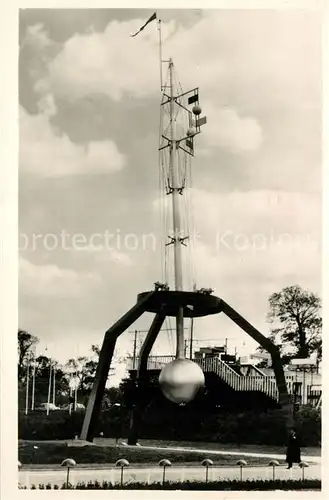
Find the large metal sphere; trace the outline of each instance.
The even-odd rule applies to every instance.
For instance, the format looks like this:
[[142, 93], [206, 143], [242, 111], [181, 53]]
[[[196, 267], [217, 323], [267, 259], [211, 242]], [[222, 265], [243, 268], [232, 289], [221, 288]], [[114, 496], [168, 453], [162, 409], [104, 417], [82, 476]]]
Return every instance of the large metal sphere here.
[[176, 359], [164, 367], [161, 372], [159, 378], [159, 383], [164, 396], [171, 401], [175, 403], [187, 403], [193, 400], [196, 395], [201, 388], [204, 387], [205, 380], [203, 372], [199, 366], [193, 361], [186, 359]]
[[187, 136], [189, 136], [190, 137], [195, 135], [196, 133], [196, 129], [194, 127], [190, 127], [187, 131]]
[[199, 105], [195, 105], [192, 109], [192, 112], [197, 116], [201, 114], [202, 110], [200, 106]]

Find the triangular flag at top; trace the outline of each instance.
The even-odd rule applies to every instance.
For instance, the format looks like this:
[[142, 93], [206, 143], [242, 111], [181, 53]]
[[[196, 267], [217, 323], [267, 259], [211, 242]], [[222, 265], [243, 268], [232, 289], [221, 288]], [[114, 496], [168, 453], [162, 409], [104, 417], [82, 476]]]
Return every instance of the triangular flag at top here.
[[131, 35], [131, 37], [135, 37], [138, 34], [151, 22], [156, 19], [157, 19], [156, 11], [148, 20], [135, 34]]

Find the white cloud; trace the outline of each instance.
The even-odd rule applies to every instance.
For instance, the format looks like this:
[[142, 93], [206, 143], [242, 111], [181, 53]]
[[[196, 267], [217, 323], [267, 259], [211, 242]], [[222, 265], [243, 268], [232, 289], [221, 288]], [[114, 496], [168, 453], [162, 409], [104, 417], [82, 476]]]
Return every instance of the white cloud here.
[[27, 27], [26, 33], [21, 46], [29, 46], [35, 49], [39, 50], [43, 50], [48, 48], [53, 45], [54, 42], [49, 38], [49, 36], [42, 23], [40, 23]]
[[[202, 139], [201, 150], [209, 155], [209, 147], [236, 152], [256, 151], [273, 132], [272, 124], [281, 116], [280, 130], [296, 130], [296, 138], [300, 132], [297, 109], [313, 110], [318, 104], [319, 90], [316, 86], [315, 72], [319, 66], [320, 50], [316, 35], [319, 25], [314, 14], [302, 12], [258, 11], [204, 11], [201, 19], [193, 26], [184, 26], [174, 21], [162, 23], [163, 39], [163, 58], [174, 57], [184, 89], [200, 86], [201, 104], [208, 119], [207, 131]], [[74, 34], [48, 62], [41, 77], [35, 79], [35, 89], [42, 95], [50, 93], [63, 100], [74, 101], [93, 93], [104, 93], [115, 101], [128, 97], [143, 98], [157, 95], [159, 91], [158, 33], [154, 22], [135, 39], [128, 36], [144, 22], [141, 18], [122, 22], [114, 21], [108, 24], [104, 32], [91, 32], [83, 34]], [[266, 145], [267, 151], [272, 148], [285, 150], [285, 146], [278, 145], [272, 137]], [[44, 31], [39, 28], [32, 31], [38, 39]], [[294, 157], [297, 150], [292, 145]]]
[[[192, 26], [182, 26], [173, 21], [162, 24], [164, 59], [173, 56], [188, 85], [199, 84], [202, 90], [214, 92], [214, 98], [225, 99], [228, 91], [245, 90], [246, 95], [252, 93], [254, 98], [269, 102], [273, 99], [288, 101], [302, 91], [304, 84], [296, 88], [296, 81], [301, 78], [308, 86], [312, 77], [304, 63], [305, 57], [312, 53], [312, 38], [307, 39], [306, 35], [312, 35], [315, 24], [309, 24], [310, 15], [302, 12], [240, 12], [204, 11], [201, 20]], [[125, 92], [137, 97], [158, 93], [158, 54], [157, 47], [158, 35], [155, 23], [151, 24], [143, 33], [135, 38], [129, 36], [144, 20], [137, 19], [122, 22], [112, 21], [102, 33], [74, 34], [64, 45], [62, 49], [53, 60], [49, 62], [47, 82], [57, 95], [72, 99], [76, 99], [91, 92], [104, 92], [114, 99], [120, 99]], [[262, 91], [269, 89], [277, 91], [271, 95], [262, 95]]]
[[99, 248], [97, 245], [92, 245], [77, 249], [73, 250], [75, 251], [82, 252], [86, 252], [92, 255], [93, 261], [99, 264], [103, 264], [109, 262], [113, 262], [117, 264], [120, 264], [124, 266], [132, 266], [134, 263], [130, 255], [124, 252], [118, 250], [114, 248], [108, 248], [104, 245]]
[[[213, 184], [213, 191], [205, 191], [195, 188], [191, 188], [185, 191], [181, 205], [185, 216], [186, 209], [191, 212], [195, 230], [204, 234], [214, 234], [218, 232], [230, 230], [236, 233], [241, 232], [248, 235], [263, 233], [269, 235], [274, 233], [276, 235], [288, 233], [295, 234], [300, 233], [305, 235], [321, 235], [321, 214], [322, 208], [321, 199], [318, 194], [272, 190], [259, 190], [224, 192], [217, 192], [217, 186]], [[162, 199], [156, 198], [153, 203], [153, 210], [165, 209], [168, 213], [168, 220], [171, 221], [171, 198], [166, 196]]]
[[205, 134], [202, 136], [203, 140], [202, 146], [209, 146], [213, 148], [218, 148], [230, 151], [253, 151], [258, 149], [262, 142], [262, 130], [260, 125], [255, 118], [247, 117], [241, 117], [236, 110], [229, 108], [220, 108], [210, 105], [207, 108], [207, 116], [208, 122]]
[[64, 176], [114, 172], [123, 168], [125, 164], [125, 156], [120, 153], [115, 143], [109, 140], [103, 141], [91, 141], [86, 144], [76, 144], [71, 141], [68, 136], [56, 130], [49, 121], [48, 116], [54, 113], [54, 104], [51, 96], [45, 96], [40, 105], [47, 114], [30, 115], [21, 106], [20, 111], [20, 171], [51, 178]]
[[57, 109], [54, 97], [52, 94], [45, 94], [45, 95], [41, 97], [37, 104], [38, 109], [39, 113], [43, 114], [47, 117], [55, 116], [57, 113]]
[[317, 195], [299, 192], [289, 192], [272, 190], [238, 191], [226, 193], [211, 193], [193, 188], [191, 195], [192, 199], [195, 223], [198, 228], [208, 228], [213, 232], [231, 230], [237, 233], [239, 231], [249, 235], [263, 233], [269, 235], [272, 231], [276, 235], [286, 233], [295, 234], [299, 233], [304, 234], [321, 235], [321, 198]]
[[19, 263], [19, 285], [21, 294], [38, 297], [55, 297], [66, 298], [71, 297], [78, 298], [90, 292], [91, 289], [98, 286], [100, 282], [100, 278], [97, 274], [89, 273], [78, 273], [71, 269], [64, 269], [60, 268], [56, 265], [36, 265], [21, 257]]
[[[190, 230], [192, 240], [189, 244], [192, 248], [192, 256], [187, 249], [183, 248], [184, 276], [189, 277], [190, 270], [188, 262], [191, 257], [196, 271], [197, 285], [208, 286], [221, 290], [224, 283], [226, 290], [240, 289], [233, 295], [248, 294], [247, 290], [258, 288], [289, 285], [294, 281], [319, 289], [321, 276], [321, 200], [316, 196], [305, 193], [289, 193], [277, 191], [256, 191], [225, 193], [211, 193], [193, 189], [190, 195], [193, 201], [190, 206], [194, 213], [194, 229]], [[161, 205], [157, 199], [154, 203], [154, 208], [158, 210]], [[171, 211], [170, 200], [166, 199], [167, 209]]]
[[[75, 34], [65, 43], [62, 50], [48, 63], [48, 75], [37, 82], [35, 87], [37, 91], [54, 91], [56, 95], [69, 100], [75, 100], [94, 92], [105, 93], [115, 100], [121, 99], [125, 92], [138, 97], [146, 97], [150, 92], [150, 88], [154, 92], [158, 87], [158, 71], [157, 33], [155, 24], [141, 37], [133, 38], [129, 36], [142, 21], [137, 19], [129, 22], [120, 22], [114, 21], [109, 24], [103, 33]], [[169, 31], [173, 30], [173, 23], [170, 23]]]

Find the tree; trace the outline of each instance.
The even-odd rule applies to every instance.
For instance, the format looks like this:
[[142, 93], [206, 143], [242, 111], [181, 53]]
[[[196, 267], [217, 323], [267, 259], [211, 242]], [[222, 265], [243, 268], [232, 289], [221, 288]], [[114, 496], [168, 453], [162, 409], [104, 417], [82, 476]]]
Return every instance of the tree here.
[[18, 378], [21, 383], [25, 375], [26, 369], [27, 361], [29, 357], [33, 352], [36, 345], [39, 341], [38, 337], [32, 335], [26, 331], [19, 329], [18, 332]]
[[271, 329], [270, 339], [278, 345], [284, 357], [283, 361], [288, 362], [292, 357], [303, 358], [308, 358], [311, 354], [316, 353], [318, 361], [321, 357], [322, 353], [322, 320], [320, 316], [321, 302], [319, 297], [310, 291], [304, 290], [298, 285], [283, 288], [279, 293], [274, 293], [270, 296], [269, 301], [270, 309], [268, 315], [268, 321], [275, 327]]
[[[98, 345], [92, 345], [91, 350], [93, 354], [90, 356], [80, 356], [77, 358], [71, 358], [66, 362], [65, 368], [68, 378], [72, 376], [78, 378], [78, 389], [81, 393], [84, 399], [90, 393], [94, 380], [95, 376], [100, 353], [100, 349]], [[115, 370], [111, 366], [109, 376]]]
[[[53, 369], [55, 368], [55, 392], [56, 404], [59, 404], [64, 394], [68, 396], [69, 388], [66, 375], [59, 363], [55, 360], [43, 355], [39, 355], [35, 361], [35, 403], [36, 407], [42, 403], [48, 402], [49, 381], [51, 385], [50, 399], [52, 403], [54, 375]], [[49, 377], [51, 372], [51, 378]]]

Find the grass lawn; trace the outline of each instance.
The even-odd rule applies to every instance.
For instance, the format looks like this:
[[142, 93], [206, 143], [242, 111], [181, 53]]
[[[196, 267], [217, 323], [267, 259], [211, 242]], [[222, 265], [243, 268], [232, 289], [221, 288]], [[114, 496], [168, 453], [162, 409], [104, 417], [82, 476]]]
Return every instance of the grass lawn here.
[[[196, 442], [186, 441], [166, 441], [146, 439], [141, 439], [140, 443], [145, 446], [162, 446], [160, 447], [168, 446], [189, 448], [211, 450], [238, 451], [252, 453], [270, 453], [285, 454], [286, 450], [283, 446], [277, 446], [253, 444], [241, 444], [239, 447], [237, 444], [223, 443]], [[317, 447], [311, 447], [307, 448], [302, 448], [302, 454], [306, 454], [310, 456], [321, 456], [321, 448]], [[94, 441], [98, 444], [98, 438]]]
[[[125, 458], [132, 464], [142, 465], [151, 464], [156, 465], [160, 459], [165, 458], [169, 459], [172, 463], [178, 465], [199, 463], [208, 456], [206, 453], [190, 451], [189, 450], [183, 451], [150, 450], [141, 448], [128, 448], [111, 446], [96, 446], [70, 447], [65, 443], [20, 441], [18, 448], [18, 457], [23, 466], [32, 465], [58, 465], [66, 458], [73, 458], [79, 464], [113, 464], [120, 458]], [[235, 465], [238, 457], [229, 455], [213, 456], [210, 457], [216, 465]], [[269, 460], [267, 457], [245, 457], [246, 461], [251, 465], [267, 465]], [[243, 452], [241, 452], [241, 458], [243, 458]]]

